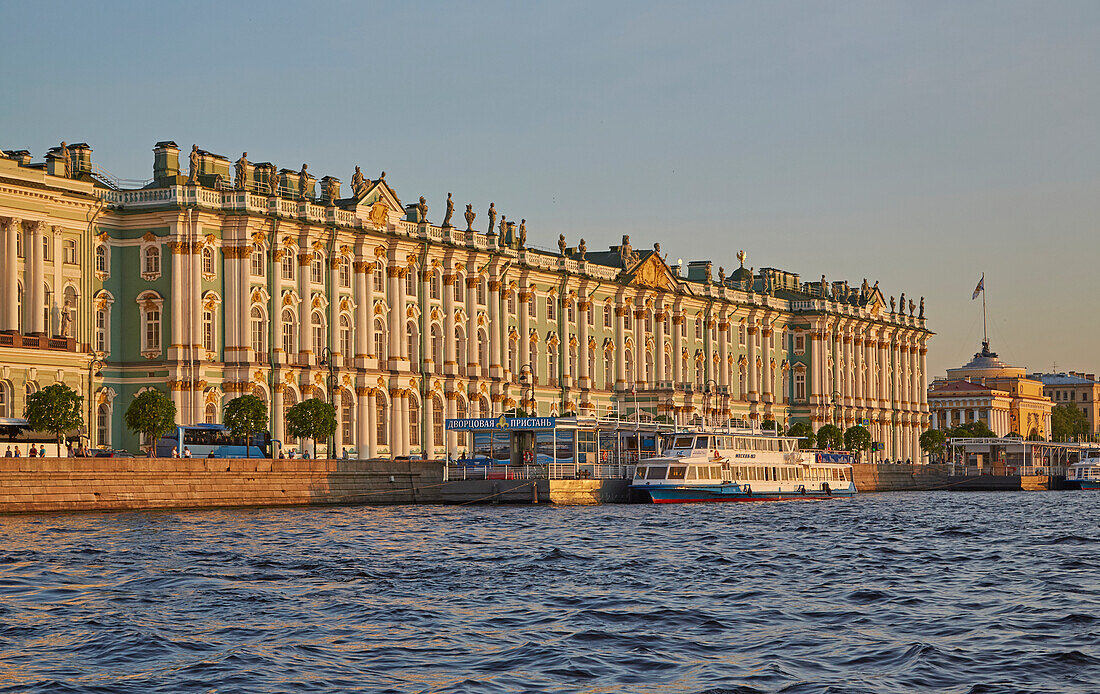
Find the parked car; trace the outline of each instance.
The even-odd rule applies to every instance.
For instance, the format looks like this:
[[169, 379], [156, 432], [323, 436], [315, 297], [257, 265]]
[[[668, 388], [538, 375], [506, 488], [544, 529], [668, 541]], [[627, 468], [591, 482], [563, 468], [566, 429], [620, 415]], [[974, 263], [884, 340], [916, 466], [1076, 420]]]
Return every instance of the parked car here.
[[92, 451], [91, 457], [107, 457], [111, 458], [118, 457], [134, 457], [133, 454], [126, 450], [118, 449], [96, 449]]

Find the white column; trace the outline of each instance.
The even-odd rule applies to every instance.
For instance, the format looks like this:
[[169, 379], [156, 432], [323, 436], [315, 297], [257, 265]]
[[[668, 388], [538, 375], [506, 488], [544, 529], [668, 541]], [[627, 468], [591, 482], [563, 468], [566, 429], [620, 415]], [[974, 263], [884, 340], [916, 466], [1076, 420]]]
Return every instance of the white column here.
[[422, 421], [420, 441], [421, 449], [421, 454], [424, 459], [431, 459], [435, 457], [434, 438], [434, 397], [430, 394], [423, 398], [421, 405], [421, 421]]
[[645, 342], [646, 338], [645, 325], [645, 311], [644, 307], [634, 309], [633, 313], [634, 321], [634, 369], [633, 382], [640, 385], [645, 383]]
[[667, 381], [670, 375], [665, 372], [665, 364], [664, 360], [666, 343], [665, 320], [667, 310], [662, 307], [656, 311], [654, 316], [655, 326], [654, 374], [657, 382]]
[[274, 439], [285, 444], [286, 439], [285, 430], [284, 410], [285, 406], [284, 384], [280, 383], [276, 383], [273, 389], [272, 410], [272, 435]]
[[577, 303], [578, 309], [577, 314], [578, 324], [578, 387], [585, 389], [592, 388], [592, 376], [589, 369], [589, 334], [588, 313], [591, 309], [591, 299], [587, 297], [578, 297]]
[[[373, 332], [373, 322], [372, 317], [373, 301], [367, 298], [372, 293], [368, 287], [373, 288], [373, 277], [368, 275], [368, 268], [370, 264], [364, 261], [353, 262], [355, 302], [356, 302], [354, 331], [355, 341], [355, 360], [365, 359], [372, 349], [372, 342], [370, 338]], [[357, 391], [359, 430], [358, 440], [360, 452], [360, 457], [364, 457], [366, 442], [361, 423], [365, 416], [366, 409], [365, 394], [359, 393], [360, 387]]]
[[530, 326], [529, 305], [531, 294], [529, 289], [521, 289], [518, 294], [518, 303], [517, 307], [519, 324], [519, 362], [518, 367], [522, 371], [523, 365], [531, 365], [530, 377], [536, 377], [538, 365], [531, 360], [530, 339]]
[[477, 276], [473, 275], [466, 278], [466, 304], [467, 320], [466, 337], [467, 353], [466, 357], [467, 369], [467, 378], [481, 375], [481, 366], [479, 362], [479, 346], [477, 326], [476, 290], [478, 282]]
[[759, 401], [759, 388], [756, 363], [758, 357], [757, 336], [759, 329], [754, 322], [750, 322], [747, 332], [748, 350], [747, 379], [748, 395], [748, 399], [751, 403], [755, 403]]
[[761, 328], [762, 352], [763, 352], [762, 359], [763, 363], [761, 372], [762, 376], [761, 400], [766, 403], [774, 402], [773, 389], [774, 376], [771, 367], [771, 351], [772, 327], [762, 325]]
[[31, 320], [31, 333], [40, 334], [45, 334], [46, 328], [44, 317], [45, 294], [44, 289], [45, 266], [43, 241], [44, 237], [43, 231], [44, 223], [35, 221], [32, 225], [31, 243], [33, 260], [32, 267], [32, 280], [34, 291], [34, 303], [29, 304]]
[[18, 312], [18, 232], [22, 224], [21, 220], [14, 218], [4, 218], [0, 223], [4, 232], [3, 243], [3, 276], [4, 280], [2, 289], [3, 295], [4, 317], [2, 329], [17, 332], [21, 330]]
[[672, 318], [672, 362], [673, 372], [672, 377], [675, 384], [680, 384], [685, 380], [682, 371], [682, 334], [681, 329], [684, 319], [683, 314], [675, 314]]
[[730, 383], [730, 378], [728, 361], [729, 355], [729, 326], [728, 317], [722, 316], [719, 321], [718, 325], [719, 349], [719, 357], [718, 382], [720, 386], [729, 388]]
[[412, 270], [407, 266], [399, 268], [399, 274], [396, 285], [397, 289], [396, 315], [398, 320], [395, 324], [396, 330], [397, 344], [402, 361], [402, 368], [409, 369], [413, 368], [411, 364], [411, 357], [408, 347], [407, 317], [408, 303], [407, 282], [408, 274]]
[[615, 329], [616, 389], [624, 389], [627, 382], [625, 359], [626, 346], [625, 345], [625, 323], [630, 313], [630, 306], [615, 306]]
[[[458, 393], [449, 391], [446, 395], [445, 405], [446, 409], [446, 418], [454, 419], [457, 418], [457, 399]], [[447, 453], [449, 457], [457, 457], [457, 432], [445, 430], [445, 438]]]
[[454, 314], [455, 310], [454, 291], [457, 277], [452, 270], [447, 270], [443, 276], [443, 310], [444, 314], [443, 329], [444, 360], [443, 367], [443, 373], [450, 375], [456, 374], [456, 349], [457, 341], [455, 335], [455, 321]]
[[501, 324], [500, 315], [500, 297], [501, 281], [495, 277], [491, 277], [488, 282], [489, 337], [489, 374], [491, 378], [502, 378], [503, 374], [500, 329]]
[[301, 299], [298, 308], [298, 328], [299, 334], [298, 341], [299, 352], [305, 352], [310, 358], [309, 363], [315, 363], [320, 356], [313, 354], [311, 315], [312, 294], [311, 287], [311, 266], [312, 254], [307, 245], [298, 256], [298, 293]]
[[378, 457], [377, 424], [377, 396], [376, 389], [368, 388], [366, 397], [366, 406], [367, 434], [366, 438], [367, 446], [367, 453], [366, 457], [372, 459]]
[[405, 314], [405, 308], [400, 288], [401, 282], [401, 268], [392, 265], [387, 268], [389, 311], [387, 331], [388, 335], [388, 346], [389, 368], [400, 368], [399, 364], [404, 350], [402, 346], [402, 337], [406, 335]]

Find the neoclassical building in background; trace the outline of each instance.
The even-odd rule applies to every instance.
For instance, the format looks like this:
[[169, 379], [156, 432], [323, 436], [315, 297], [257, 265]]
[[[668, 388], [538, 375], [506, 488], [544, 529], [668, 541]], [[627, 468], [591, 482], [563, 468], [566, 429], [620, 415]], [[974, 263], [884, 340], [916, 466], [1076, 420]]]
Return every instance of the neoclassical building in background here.
[[0, 316], [0, 416], [20, 416], [27, 392], [60, 380], [87, 396], [92, 445], [137, 448], [121, 417], [134, 395], [152, 387], [172, 395], [180, 424], [220, 421], [223, 403], [245, 392], [258, 394], [270, 407], [273, 436], [286, 444], [285, 411], [307, 397], [330, 399], [338, 409], [336, 445], [364, 456], [441, 455], [462, 450], [467, 443], [443, 428], [444, 418], [493, 416], [516, 408], [544, 415], [624, 415], [678, 422], [746, 422], [865, 424], [885, 447], [879, 457], [919, 459], [918, 435], [929, 426], [925, 362], [929, 333], [922, 304], [885, 298], [877, 284], [810, 281], [782, 269], [740, 267], [728, 275], [709, 260], [669, 265], [659, 246], [638, 250], [628, 240], [599, 252], [559, 236], [556, 251], [528, 246], [526, 224], [495, 210], [455, 213], [450, 199], [431, 224], [425, 199], [405, 206], [383, 174], [372, 181], [357, 170], [345, 192], [337, 179], [240, 159], [235, 161], [192, 147], [184, 174], [175, 142], [156, 143], [152, 179], [130, 188], [97, 168], [85, 144], [53, 148], [42, 165], [23, 151], [7, 151], [0, 161], [0, 219], [3, 283]]

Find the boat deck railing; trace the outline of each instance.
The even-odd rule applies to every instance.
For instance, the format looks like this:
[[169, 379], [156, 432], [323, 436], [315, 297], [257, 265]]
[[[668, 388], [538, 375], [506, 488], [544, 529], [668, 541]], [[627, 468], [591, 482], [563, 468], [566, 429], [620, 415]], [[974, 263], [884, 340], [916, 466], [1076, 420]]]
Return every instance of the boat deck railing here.
[[1068, 468], [1063, 466], [1042, 465], [1023, 466], [1003, 465], [995, 467], [991, 466], [974, 466], [950, 465], [950, 472], [951, 476], [991, 476], [995, 475], [1022, 476], [1045, 476], [1066, 477]]

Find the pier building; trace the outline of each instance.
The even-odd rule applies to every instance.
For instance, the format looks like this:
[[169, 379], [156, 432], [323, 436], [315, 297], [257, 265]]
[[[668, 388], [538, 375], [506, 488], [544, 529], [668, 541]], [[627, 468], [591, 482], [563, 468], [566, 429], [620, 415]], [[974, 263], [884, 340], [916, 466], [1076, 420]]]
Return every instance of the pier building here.
[[426, 199], [405, 204], [384, 174], [367, 178], [357, 166], [348, 186], [331, 176], [227, 157], [191, 147], [181, 171], [179, 146], [166, 140], [154, 146], [152, 179], [134, 182], [116, 179], [94, 165], [88, 145], [55, 147], [40, 164], [25, 152], [6, 152], [0, 163], [0, 223], [4, 241], [0, 416], [21, 414], [26, 389], [62, 380], [88, 397], [91, 444], [136, 449], [121, 417], [134, 394], [154, 387], [171, 395], [181, 424], [220, 421], [222, 404], [241, 393], [255, 393], [269, 405], [274, 438], [293, 448], [284, 428], [286, 410], [309, 396], [333, 401], [339, 414], [335, 445], [363, 456], [440, 456], [468, 445], [462, 432], [444, 432], [445, 418], [495, 417], [505, 413], [634, 417], [662, 422], [725, 421], [867, 425], [886, 458], [919, 460], [918, 435], [929, 425], [925, 358], [929, 337], [923, 304], [885, 296], [877, 283], [812, 280], [779, 268], [738, 267], [729, 274], [710, 259], [671, 264], [659, 244], [637, 249], [629, 238], [599, 251], [559, 233], [555, 250], [528, 243], [526, 221], [503, 206], [456, 214], [451, 195], [431, 222]]

